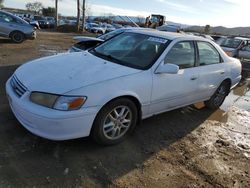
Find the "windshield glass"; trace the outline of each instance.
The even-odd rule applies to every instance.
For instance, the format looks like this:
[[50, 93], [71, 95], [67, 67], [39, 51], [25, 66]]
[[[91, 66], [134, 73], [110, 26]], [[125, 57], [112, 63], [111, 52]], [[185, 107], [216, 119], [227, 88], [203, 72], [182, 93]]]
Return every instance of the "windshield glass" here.
[[143, 70], [150, 68], [152, 65], [159, 57], [169, 43], [168, 39], [148, 35], [136, 33], [123, 33], [109, 40], [90, 51], [92, 54], [109, 61], [120, 64], [126, 66]]
[[103, 35], [102, 35], [97, 38], [104, 40], [104, 41], [109, 39], [115, 36], [116, 35], [120, 34], [121, 33], [125, 31], [123, 30], [118, 30], [120, 29], [113, 31]]
[[234, 48], [238, 48], [242, 41], [243, 40], [231, 38], [227, 38], [222, 41], [221, 42], [221, 46], [223, 47]]

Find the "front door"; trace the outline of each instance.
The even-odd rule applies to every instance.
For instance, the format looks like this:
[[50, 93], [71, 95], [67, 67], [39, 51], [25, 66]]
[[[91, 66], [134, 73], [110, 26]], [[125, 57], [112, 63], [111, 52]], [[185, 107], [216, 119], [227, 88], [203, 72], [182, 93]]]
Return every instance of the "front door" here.
[[163, 63], [169, 63], [178, 65], [180, 69], [177, 74], [153, 74], [153, 84], [151, 101], [150, 114], [159, 113], [171, 109], [186, 105], [191, 104], [195, 101], [197, 96], [196, 91], [198, 87], [199, 77], [197, 70], [196, 72], [197, 67], [195, 67], [196, 62], [195, 53], [195, 49], [193, 41], [187, 41], [183, 42], [179, 42], [174, 45], [167, 54]]

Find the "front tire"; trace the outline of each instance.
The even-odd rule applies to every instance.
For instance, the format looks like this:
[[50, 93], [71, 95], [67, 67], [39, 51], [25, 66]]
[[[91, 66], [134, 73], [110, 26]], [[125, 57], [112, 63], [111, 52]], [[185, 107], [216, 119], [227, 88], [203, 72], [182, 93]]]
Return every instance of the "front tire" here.
[[12, 41], [16, 43], [22, 43], [25, 39], [25, 37], [23, 33], [18, 31], [14, 31], [11, 35], [12, 36], [10, 36]]
[[116, 144], [124, 140], [127, 135], [133, 130], [136, 125], [137, 120], [138, 116], [138, 113], [136, 105], [130, 100], [126, 98], [122, 98], [112, 101], [103, 107], [98, 114], [94, 122], [93, 127], [91, 134], [93, 139], [99, 144], [106, 145], [111, 145]]
[[217, 89], [213, 95], [209, 100], [204, 102], [206, 107], [211, 108], [209, 109], [215, 110], [219, 108], [221, 106], [225, 99], [228, 94], [229, 94], [230, 90], [230, 85], [229, 83], [224, 81]]

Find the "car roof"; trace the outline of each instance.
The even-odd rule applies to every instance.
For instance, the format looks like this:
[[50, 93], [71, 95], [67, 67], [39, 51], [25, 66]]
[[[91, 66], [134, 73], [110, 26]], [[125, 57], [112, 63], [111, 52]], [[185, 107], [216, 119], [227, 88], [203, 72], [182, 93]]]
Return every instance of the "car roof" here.
[[11, 13], [3, 10], [0, 10], [0, 12], [13, 16], [15, 15]]
[[127, 32], [139, 33], [141, 34], [150, 35], [152, 36], [164, 38], [170, 40], [174, 40], [180, 38], [186, 39], [189, 40], [199, 40], [208, 41], [208, 39], [198, 36], [189, 35], [185, 34], [172, 32], [161, 31], [150, 29], [135, 30], [137, 29], [133, 30], [128, 30]]
[[244, 40], [250, 40], [250, 38], [238, 37], [234, 37], [235, 39]]

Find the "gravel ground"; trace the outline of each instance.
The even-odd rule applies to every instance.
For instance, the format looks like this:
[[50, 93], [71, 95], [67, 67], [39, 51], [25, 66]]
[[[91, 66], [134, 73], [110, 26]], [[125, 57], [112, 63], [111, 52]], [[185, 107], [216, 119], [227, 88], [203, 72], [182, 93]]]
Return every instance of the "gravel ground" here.
[[172, 111], [144, 120], [136, 129], [134, 133], [124, 142], [118, 145], [110, 147], [102, 147], [95, 144], [88, 138], [59, 142], [50, 141], [33, 135], [24, 129], [15, 118], [10, 109], [5, 95], [4, 86], [7, 79], [19, 65], [31, 59], [66, 51], [74, 42], [71, 38], [76, 34], [70, 34], [39, 32], [37, 40], [31, 41], [26, 41], [22, 44], [13, 44], [4, 39], [0, 39], [0, 141], [0, 187], [105, 187], [236, 187], [250, 187], [250, 91], [250, 81], [244, 80], [232, 91], [220, 109], [216, 111], [210, 111], [201, 103]]

